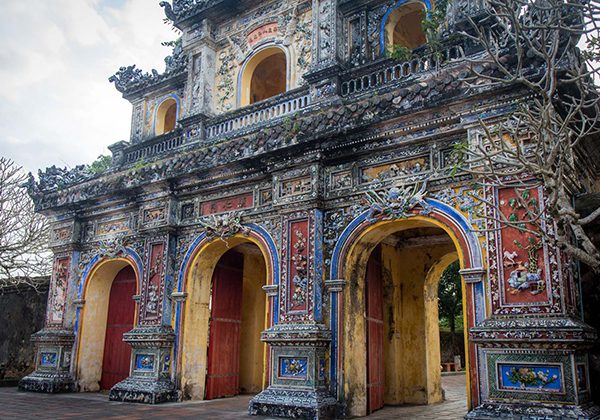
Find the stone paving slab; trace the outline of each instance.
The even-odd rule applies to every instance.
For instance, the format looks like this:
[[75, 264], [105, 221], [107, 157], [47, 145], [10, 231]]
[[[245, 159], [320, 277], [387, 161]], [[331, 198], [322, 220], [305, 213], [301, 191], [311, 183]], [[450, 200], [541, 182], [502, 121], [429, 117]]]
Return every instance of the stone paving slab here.
[[[108, 394], [102, 393], [44, 394], [20, 392], [15, 388], [0, 388], [0, 419], [40, 419], [126, 419], [130, 420], [145, 419], [184, 419], [188, 418], [218, 420], [225, 419], [270, 420], [266, 417], [252, 417], [247, 414], [248, 403], [252, 396], [245, 396], [209, 401], [192, 401], [154, 405], [125, 403], [108, 401]], [[415, 406], [387, 407], [372, 414], [368, 419], [394, 419], [447, 420], [461, 419], [466, 413], [466, 380], [464, 375], [443, 376], [443, 385], [446, 395], [446, 402], [429, 406]]]

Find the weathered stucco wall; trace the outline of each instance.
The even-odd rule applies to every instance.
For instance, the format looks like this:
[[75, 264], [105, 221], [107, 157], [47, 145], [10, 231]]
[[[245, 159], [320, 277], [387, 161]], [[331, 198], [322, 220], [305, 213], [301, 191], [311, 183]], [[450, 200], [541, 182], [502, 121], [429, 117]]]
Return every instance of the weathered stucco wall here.
[[44, 324], [48, 291], [47, 284], [37, 291], [31, 288], [16, 290], [8, 290], [0, 291], [0, 332], [0, 383], [22, 378], [34, 370], [34, 347], [30, 342], [30, 335], [41, 329]]

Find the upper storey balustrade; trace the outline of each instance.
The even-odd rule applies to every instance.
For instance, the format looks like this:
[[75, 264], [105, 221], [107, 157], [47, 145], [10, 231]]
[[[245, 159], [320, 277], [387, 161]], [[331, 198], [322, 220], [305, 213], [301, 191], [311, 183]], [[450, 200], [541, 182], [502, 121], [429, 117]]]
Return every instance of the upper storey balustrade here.
[[464, 58], [464, 53], [461, 45], [455, 45], [446, 48], [437, 53], [420, 56], [415, 56], [408, 61], [400, 62], [396, 60], [384, 60], [374, 65], [369, 65], [349, 73], [343, 77], [341, 92], [342, 96], [347, 96], [355, 94], [370, 92], [377, 88], [406, 80], [410, 77], [428, 71], [435, 71], [440, 69], [445, 64], [458, 59]]

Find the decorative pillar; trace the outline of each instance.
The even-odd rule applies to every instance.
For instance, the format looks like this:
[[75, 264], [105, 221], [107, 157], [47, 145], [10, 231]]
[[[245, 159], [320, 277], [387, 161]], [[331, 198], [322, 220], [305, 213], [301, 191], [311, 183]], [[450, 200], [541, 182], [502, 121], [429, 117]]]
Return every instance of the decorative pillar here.
[[179, 400], [179, 393], [171, 379], [172, 373], [171, 361], [175, 334], [170, 324], [171, 316], [171, 305], [175, 259], [176, 240], [170, 225], [174, 219], [174, 203], [169, 200], [165, 202], [155, 202], [142, 206], [140, 213], [140, 232], [152, 231], [152, 236], [147, 237], [144, 259], [144, 269], [139, 299], [137, 323], [133, 330], [124, 334], [123, 340], [133, 347], [130, 376], [113, 387], [109, 394], [110, 400], [154, 404]]
[[[329, 346], [331, 341], [331, 332], [322, 322], [322, 310], [323, 256], [322, 249], [323, 239], [322, 232], [323, 222], [321, 209], [314, 209], [307, 211], [297, 211], [284, 216], [282, 237], [283, 253], [281, 272], [282, 280], [279, 289], [281, 322], [262, 333], [262, 341], [268, 343], [271, 349], [271, 359], [270, 386], [250, 401], [249, 412], [253, 415], [266, 415], [299, 418], [333, 418], [337, 401], [329, 392], [327, 367]], [[295, 187], [289, 191], [299, 191]]]
[[342, 20], [339, 13], [338, 0], [313, 0], [313, 40], [311, 69], [303, 76], [311, 86], [311, 94], [314, 100], [325, 100], [338, 95], [340, 87], [339, 76], [341, 69], [341, 54], [343, 46], [342, 35]]
[[[538, 227], [523, 221], [522, 228], [505, 226], [500, 229], [500, 220], [526, 220], [526, 214], [540, 214], [545, 199], [543, 188], [532, 183], [531, 187], [486, 188], [486, 194], [495, 204], [486, 208], [489, 295], [491, 304], [489, 317], [469, 328], [469, 342], [476, 345], [476, 357], [471, 357], [471, 365], [477, 364], [480, 374], [480, 400], [466, 418], [478, 419], [483, 418], [596, 418], [600, 413], [600, 408], [591, 404], [587, 350], [597, 339], [596, 331], [582, 321], [577, 304], [579, 298], [575, 280], [576, 271], [571, 260], [534, 233]], [[551, 219], [545, 218], [543, 228], [551, 235], [554, 228]], [[467, 283], [478, 274], [463, 271], [462, 275]]]
[[74, 218], [68, 221], [63, 221], [51, 227], [50, 247], [54, 255], [53, 265], [48, 297], [45, 327], [31, 336], [31, 340], [35, 346], [35, 371], [21, 380], [19, 384], [19, 390], [52, 393], [75, 391], [75, 383], [72, 373], [71, 363], [74, 340], [73, 326], [74, 298], [77, 281], [77, 266], [79, 257], [78, 246], [80, 231], [80, 225]]
[[[330, 320], [330, 330], [333, 338], [336, 338], [332, 342], [330, 353], [331, 354], [329, 372], [331, 378], [335, 378], [334, 371], [335, 371], [334, 367], [341, 361], [338, 360], [338, 347], [341, 342], [341, 338], [340, 329], [338, 323], [338, 311], [342, 304], [343, 300], [343, 290], [346, 284], [346, 280], [340, 279], [331, 279], [325, 281], [325, 286], [330, 295], [330, 303], [331, 307]], [[330, 386], [332, 394], [339, 398], [341, 397], [340, 392], [343, 382], [342, 375], [340, 374], [337, 381], [332, 379]], [[340, 368], [338, 372], [343, 372]]]

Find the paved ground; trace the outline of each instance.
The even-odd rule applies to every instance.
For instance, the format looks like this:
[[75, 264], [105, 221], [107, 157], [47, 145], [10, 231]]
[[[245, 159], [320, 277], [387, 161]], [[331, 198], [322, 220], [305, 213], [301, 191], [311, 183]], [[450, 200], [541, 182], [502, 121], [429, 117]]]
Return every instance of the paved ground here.
[[[109, 402], [106, 394], [96, 393], [63, 394], [53, 395], [17, 392], [16, 388], [0, 388], [0, 419], [99, 419], [103, 418], [120, 419], [159, 419], [198, 418], [214, 420], [227, 419], [258, 419], [247, 415], [247, 407], [250, 396], [241, 396], [228, 399], [165, 404], [155, 406]], [[443, 377], [443, 385], [446, 392], [446, 402], [429, 406], [387, 407], [371, 415], [368, 419], [411, 419], [432, 420], [461, 419], [466, 412], [466, 384], [464, 375]]]

